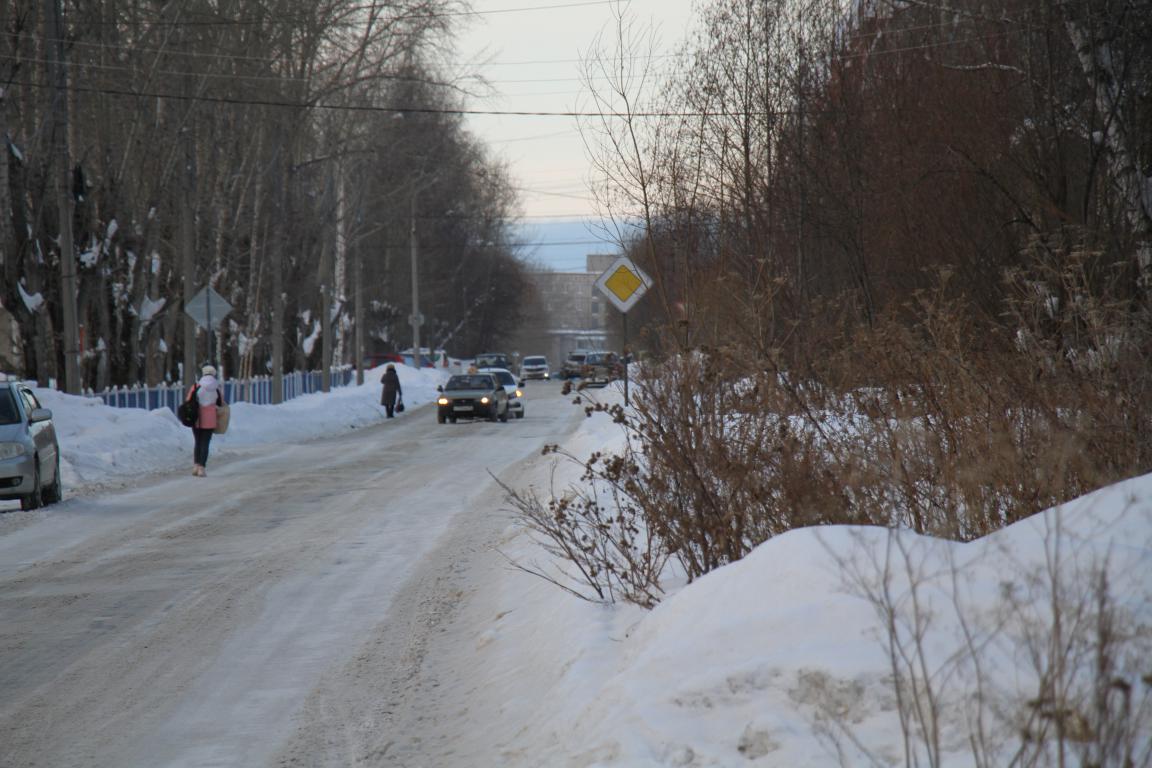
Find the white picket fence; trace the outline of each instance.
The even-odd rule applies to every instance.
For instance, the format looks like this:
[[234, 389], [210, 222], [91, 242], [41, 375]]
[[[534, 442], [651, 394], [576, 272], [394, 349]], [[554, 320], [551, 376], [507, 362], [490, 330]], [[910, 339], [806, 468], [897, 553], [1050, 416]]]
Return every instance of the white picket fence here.
[[[111, 388], [100, 392], [88, 391], [85, 395], [101, 399], [106, 405], [123, 408], [138, 408], [150, 410], [166, 408], [174, 412], [188, 393], [183, 383], [148, 387], [137, 385]], [[229, 379], [222, 382], [223, 397], [227, 403], [246, 402], [257, 404], [272, 404], [272, 376], [262, 376], [248, 379]], [[309, 393], [322, 391], [322, 371], [298, 371], [283, 375], [284, 401]], [[346, 386], [355, 380], [355, 369], [352, 365], [331, 368], [331, 387]]]

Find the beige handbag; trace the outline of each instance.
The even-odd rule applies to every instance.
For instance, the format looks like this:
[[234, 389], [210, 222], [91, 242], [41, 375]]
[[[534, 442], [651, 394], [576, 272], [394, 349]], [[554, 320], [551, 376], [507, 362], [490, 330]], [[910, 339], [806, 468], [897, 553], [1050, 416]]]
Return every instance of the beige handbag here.
[[216, 406], [217, 423], [213, 431], [216, 434], [225, 434], [228, 428], [230, 417], [230, 406], [226, 403], [221, 403]]

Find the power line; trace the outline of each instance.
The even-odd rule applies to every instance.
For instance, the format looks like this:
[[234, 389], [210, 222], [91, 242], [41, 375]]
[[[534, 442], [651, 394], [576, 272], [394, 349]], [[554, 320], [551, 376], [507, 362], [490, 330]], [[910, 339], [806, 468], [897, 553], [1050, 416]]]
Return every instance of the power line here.
[[[287, 83], [304, 83], [316, 81], [316, 77], [295, 77], [271, 72], [248, 74], [232, 72], [193, 71], [164, 69], [148, 69], [144, 66], [136, 66], [128, 64], [112, 64], [85, 60], [72, 62], [76, 68], [84, 70], [96, 70], [129, 75], [140, 73], [152, 78], [160, 75], [174, 77], [190, 77], [238, 82], [248, 82], [265, 81]], [[417, 83], [443, 87], [456, 87], [457, 83], [434, 80], [426, 77], [381, 73], [371, 76], [376, 80]], [[533, 78], [509, 80], [492, 80], [484, 82], [493, 85], [514, 85], [530, 83], [559, 83], [584, 82], [582, 77], [564, 78]], [[44, 64], [52, 63], [45, 58], [27, 57], [21, 62]], [[459, 78], [460, 83], [471, 79], [479, 80], [479, 75], [466, 75]], [[640, 74], [624, 78], [629, 80], [640, 79]], [[598, 76], [597, 79], [606, 79], [607, 76]]]
[[[277, 64], [284, 62], [282, 58], [266, 56], [251, 56], [238, 54], [141, 46], [133, 46], [128, 49], [135, 54], [152, 54], [176, 57], [208, 59], [222, 59], [232, 61]], [[579, 64], [581, 59], [566, 59], [480, 62], [480, 66], [486, 67], [558, 65], [563, 64]], [[123, 43], [108, 43], [69, 38], [62, 41], [73, 48], [101, 50], [106, 49], [122, 56], [126, 49]], [[670, 54], [636, 55], [622, 57], [627, 60], [647, 61], [678, 57], [682, 54], [672, 53]], [[44, 42], [60, 42], [57, 38], [38, 37]]]
[[[839, 61], [903, 53], [984, 41], [1040, 29], [1026, 24], [1019, 24], [1015, 29], [991, 34], [905, 46], [842, 54], [833, 57]], [[309, 79], [273, 74], [256, 74], [193, 72], [166, 69], [149, 71], [150, 76], [159, 74], [176, 77], [190, 76], [230, 81], [246, 81], [301, 82]], [[179, 51], [165, 51], [161, 49], [133, 49], [138, 52], [164, 53], [174, 56], [192, 56], [237, 61], [279, 63], [280, 59], [261, 57], [249, 57], [226, 54]], [[581, 82], [584, 78], [529, 78], [525, 79], [490, 81], [496, 85]], [[452, 87], [452, 82], [440, 82], [426, 78], [389, 74], [378, 74], [375, 79], [402, 82], [419, 82], [444, 87]], [[137, 71], [133, 66], [81, 61], [74, 64], [81, 68], [130, 73]], [[511, 114], [578, 116], [597, 116], [601, 113], [576, 113], [478, 111], [458, 111], [462, 114], [506, 115]], [[640, 113], [632, 116], [645, 117], [711, 116], [692, 113]], [[74, 44], [98, 48], [113, 48], [120, 51], [123, 47], [100, 43], [75, 42]], [[945, 26], [940, 24], [891, 30], [887, 32], [906, 32]], [[89, 89], [90, 92], [103, 92], [124, 95], [136, 95], [130, 92], [113, 89]], [[527, 96], [572, 95], [573, 91], [560, 93], [513, 94], [520, 97]], [[569, 6], [539, 6], [533, 9], [506, 9], [483, 13], [570, 7]], [[260, 102], [250, 103], [268, 106], [300, 107], [299, 104]], [[166, 98], [186, 98], [178, 95], [149, 93], [141, 93], [142, 96]], [[878, 36], [874, 33], [853, 35], [847, 38], [852, 40], [871, 39]], [[310, 105], [318, 108], [333, 109], [356, 109], [349, 106]], [[529, 64], [566, 63], [577, 60], [522, 62]], [[238, 100], [221, 97], [222, 103], [244, 103]], [[27, 62], [44, 63], [44, 59], [26, 58]], [[582, 6], [598, 2], [569, 4]], [[212, 100], [212, 97], [195, 97], [201, 100]], [[770, 114], [788, 114], [778, 110]], [[518, 63], [507, 62], [500, 65], [514, 65]], [[464, 76], [462, 81], [474, 76]], [[411, 113], [417, 109], [406, 109]]]
[[[559, 247], [586, 246], [611, 246], [616, 244], [611, 241], [605, 240], [576, 240], [554, 241], [539, 240], [541, 241], [521, 241], [499, 242], [487, 244], [483, 243], [461, 243], [421, 241], [420, 246], [421, 250], [442, 250], [452, 248], [464, 249], [465, 248], [482, 249], [495, 247], [500, 248]], [[399, 242], [388, 242], [380, 244], [374, 244], [374, 247], [402, 249], [408, 247], [409, 241]]]
[[[484, 110], [453, 108], [332, 104], [282, 101], [263, 99], [135, 91], [108, 87], [91, 87], [69, 84], [67, 90], [76, 93], [87, 93], [134, 98], [149, 98], [246, 106], [284, 108], [300, 110], [319, 109], [334, 111], [365, 112], [392, 114], [420, 114], [466, 116], [502, 116], [588, 118], [614, 117], [619, 118], [676, 118], [721, 117], [736, 114], [765, 117], [770, 115], [781, 116], [797, 114], [790, 110], [772, 110], [747, 112], [711, 111], [640, 111], [630, 113], [579, 111], [511, 110]], [[14, 81], [9, 84], [39, 89], [52, 89], [54, 85], [27, 81]], [[821, 110], [805, 114], [832, 114], [837, 110]]]
[[[270, 106], [395, 112], [399, 111], [420, 112], [418, 108], [401, 109], [366, 105], [343, 105], [307, 104], [240, 99], [229, 97], [192, 96], [131, 91], [106, 87], [101, 88], [72, 86], [73, 91], [156, 98], [166, 98], [264, 106]], [[911, 52], [986, 41], [1036, 29], [1022, 24], [1018, 29], [984, 35], [905, 46], [842, 54], [833, 57], [839, 61]], [[199, 72], [172, 70], [154, 70], [149, 75], [161, 74], [176, 77], [190, 76], [240, 82], [248, 81], [301, 82], [309, 79], [270, 74], [250, 74]], [[588, 117], [593, 116], [627, 116], [621, 113], [475, 110], [434, 110], [452, 114]], [[646, 112], [630, 113], [634, 117], [696, 117], [721, 116], [732, 113], [721, 110], [710, 112]], [[453, 84], [412, 76], [389, 74], [378, 74], [375, 79], [402, 82], [417, 82], [446, 87]], [[531, 78], [525, 79], [491, 81], [496, 84], [553, 83], [581, 82], [583, 78]], [[77, 67], [131, 73], [136, 71], [132, 66], [86, 62], [74, 62]], [[800, 114], [796, 111], [780, 110], [751, 113], [759, 116]], [[274, 59], [250, 59], [234, 57], [238, 60], [277, 61]], [[23, 61], [44, 63], [44, 59], [28, 58]], [[30, 87], [45, 87], [34, 83], [23, 82]], [[566, 93], [536, 95], [566, 95]], [[632, 79], [641, 77], [635, 74]]]
[[[389, 22], [483, 16], [513, 13], [545, 11], [592, 6], [611, 5], [619, 0], [585, 0], [577, 2], [516, 8], [493, 9], [482, 11], [471, 10], [417, 13], [404, 13], [394, 16], [385, 17]], [[266, 25], [298, 23], [303, 20], [312, 21], [315, 17], [298, 14], [263, 18], [214, 19], [210, 20], [165, 20], [159, 19], [149, 22], [151, 26], [181, 28]], [[389, 9], [388, 5], [380, 3], [370, 3], [361, 5], [335, 9], [339, 15], [344, 16], [363, 11], [383, 11]], [[85, 22], [91, 26], [110, 26], [119, 25], [118, 20], [107, 22]], [[361, 26], [348, 22], [330, 24], [327, 26]]]

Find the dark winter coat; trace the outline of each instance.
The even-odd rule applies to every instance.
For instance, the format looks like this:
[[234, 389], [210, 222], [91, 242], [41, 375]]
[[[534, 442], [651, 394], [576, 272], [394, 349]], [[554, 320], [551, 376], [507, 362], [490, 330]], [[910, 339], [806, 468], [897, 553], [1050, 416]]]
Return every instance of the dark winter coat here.
[[383, 386], [381, 397], [381, 405], [394, 405], [398, 397], [402, 396], [402, 391], [398, 375], [395, 369], [387, 369], [381, 379]]

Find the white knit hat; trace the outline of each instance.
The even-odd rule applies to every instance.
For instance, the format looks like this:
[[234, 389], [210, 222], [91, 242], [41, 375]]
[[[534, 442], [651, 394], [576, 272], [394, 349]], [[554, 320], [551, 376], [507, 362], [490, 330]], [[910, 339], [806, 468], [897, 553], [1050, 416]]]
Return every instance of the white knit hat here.
[[205, 365], [202, 369], [202, 374], [205, 375], [215, 376], [217, 372], [216, 368], [211, 365]]

